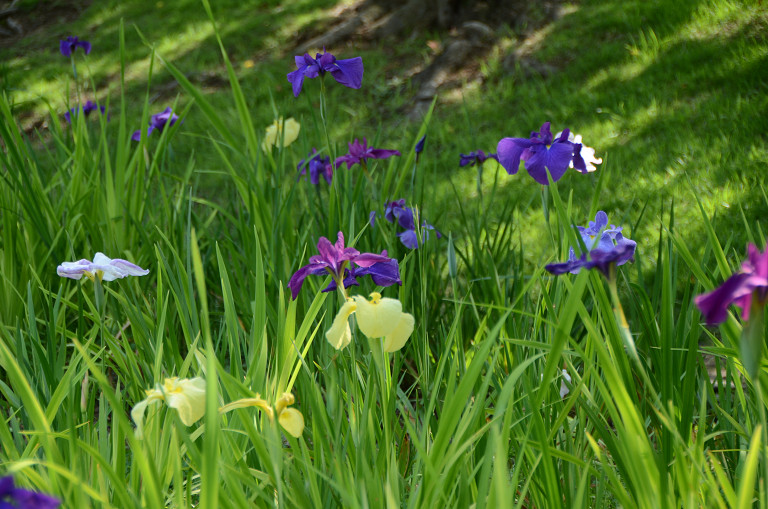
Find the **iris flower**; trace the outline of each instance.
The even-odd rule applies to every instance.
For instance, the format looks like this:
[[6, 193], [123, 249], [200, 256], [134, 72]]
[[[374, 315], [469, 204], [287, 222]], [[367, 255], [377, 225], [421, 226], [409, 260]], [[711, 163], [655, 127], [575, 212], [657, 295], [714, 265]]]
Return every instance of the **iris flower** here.
[[765, 304], [768, 293], [768, 249], [761, 253], [755, 245], [748, 244], [748, 259], [741, 265], [741, 270], [730, 277], [718, 288], [708, 293], [697, 296], [694, 301], [700, 310], [708, 325], [713, 325], [724, 322], [727, 318], [727, 309], [730, 304], [734, 304], [742, 309], [742, 318], [749, 321], [753, 298], [757, 299], [756, 303], [761, 306]]
[[399, 350], [403, 347], [413, 331], [415, 322], [413, 315], [402, 312], [402, 304], [396, 299], [382, 297], [378, 292], [372, 292], [370, 301], [357, 294], [346, 301], [335, 317], [330, 329], [326, 333], [326, 338], [335, 349], [340, 350], [346, 347], [351, 341], [351, 331], [348, 320], [351, 313], [356, 313], [356, 322], [361, 332], [370, 339], [383, 338], [383, 348], [385, 352], [394, 352]]
[[317, 53], [314, 59], [307, 52], [302, 56], [295, 56], [296, 70], [287, 74], [287, 79], [292, 85], [294, 96], [298, 97], [302, 89], [304, 78], [324, 77], [326, 72], [330, 73], [337, 82], [350, 88], [357, 89], [361, 88], [364, 69], [361, 57], [339, 60], [333, 55], [324, 50], [322, 54]]
[[80, 41], [78, 37], [74, 36], [68, 36], [66, 39], [60, 40], [60, 50], [61, 54], [67, 57], [71, 56], [75, 50], [79, 47], [83, 49], [86, 55], [90, 54], [91, 48], [91, 44], [87, 41]]
[[[309, 275], [331, 275], [337, 285], [342, 280], [346, 288], [347, 269], [353, 268], [353, 264], [370, 271], [365, 273], [357, 272], [357, 276], [368, 274], [372, 275], [377, 285], [388, 286], [396, 283], [401, 284], [397, 267], [397, 261], [386, 256], [369, 253], [361, 253], [357, 250], [344, 245], [345, 241], [342, 232], [338, 232], [336, 244], [332, 244], [326, 237], [320, 237], [317, 246], [319, 255], [310, 256], [309, 263], [296, 271], [290, 279], [288, 285], [294, 300], [296, 299], [305, 279]], [[387, 272], [391, 277], [382, 277], [377, 281], [375, 269], [380, 269]], [[391, 273], [394, 268], [394, 278]]]
[[[419, 215], [414, 208], [405, 206], [405, 198], [387, 203], [384, 216], [387, 221], [391, 223], [396, 223], [405, 230], [398, 233], [398, 237], [404, 245], [410, 249], [414, 249], [418, 248], [418, 236], [416, 232], [416, 219]], [[424, 242], [428, 239], [430, 230], [434, 230], [438, 238], [441, 238], [442, 234], [425, 221], [422, 221], [421, 229]], [[372, 212], [368, 219], [372, 227], [375, 221], [376, 212]]]
[[220, 413], [224, 413], [238, 408], [257, 407], [261, 409], [272, 419], [277, 415], [278, 421], [283, 428], [292, 436], [296, 438], [300, 437], [303, 431], [305, 424], [302, 413], [296, 409], [287, 407], [294, 404], [295, 400], [293, 394], [286, 392], [278, 399], [273, 407], [258, 395], [252, 398], [244, 398], [228, 404], [219, 409]]
[[77, 115], [81, 110], [87, 118], [92, 111], [100, 110], [103, 115], [105, 112], [105, 106], [98, 106], [95, 102], [88, 100], [84, 106], [72, 108], [72, 109], [64, 114], [64, 117], [68, 123], [72, 123], [71, 122], [72, 115]]
[[[177, 115], [173, 114], [171, 107], [168, 107], [162, 112], [151, 116], [148, 129], [147, 130], [147, 137], [155, 130], [162, 132], [167, 125], [173, 126], [178, 119]], [[132, 136], [132, 140], [139, 141], [141, 137], [141, 130], [136, 130]]]
[[525, 167], [532, 178], [543, 185], [549, 185], [547, 170], [553, 182], [558, 181], [570, 166], [581, 172], [587, 172], [586, 164], [580, 153], [582, 145], [569, 141], [570, 131], [566, 129], [560, 133], [559, 137], [553, 138], [550, 129], [550, 122], [545, 122], [539, 132], [532, 132], [530, 139], [518, 138], [505, 138], [499, 141], [497, 148], [498, 160], [510, 175], [516, 174], [521, 160], [525, 162]]
[[336, 159], [334, 163], [337, 169], [341, 164], [346, 163], [349, 170], [354, 164], [364, 164], [369, 159], [385, 159], [394, 156], [400, 156], [401, 154], [398, 150], [382, 149], [376, 149], [367, 146], [367, 141], [364, 137], [362, 145], [357, 139], [352, 143], [348, 144], [349, 150], [348, 154], [341, 156]]
[[620, 266], [633, 259], [636, 247], [636, 242], [626, 238], [621, 234], [622, 228], [612, 225], [608, 226], [608, 218], [606, 213], [599, 210], [595, 217], [595, 221], [590, 221], [587, 227], [578, 227], [583, 242], [588, 252], [577, 258], [574, 251], [573, 247], [570, 248], [568, 261], [545, 266], [546, 270], [556, 275], [567, 273], [577, 273], [584, 268], [588, 269], [597, 268], [608, 278], [611, 265]]
[[64, 262], [57, 267], [57, 274], [60, 276], [78, 280], [85, 276], [93, 281], [97, 278], [101, 281], [109, 281], [130, 276], [142, 276], [148, 274], [150, 270], [146, 270], [126, 260], [120, 259], [111, 259], [102, 253], [98, 251], [92, 261], [86, 259], [82, 259], [75, 262]]
[[[593, 172], [597, 170], [596, 164], [602, 164], [602, 158], [595, 158], [595, 149], [582, 144], [582, 135], [574, 135], [572, 132], [568, 134], [568, 140], [576, 145], [574, 160], [569, 164], [569, 168], [581, 168], [582, 164], [579, 160], [583, 161], [583, 166], [584, 170], [577, 170], [583, 173]], [[557, 133], [554, 138], [559, 138], [562, 133]]]
[[308, 168], [309, 174], [310, 182], [315, 185], [319, 184], [320, 175], [324, 178], [329, 185], [331, 183], [333, 175], [333, 166], [330, 161], [330, 156], [321, 156], [317, 153], [317, 149], [313, 148], [306, 158], [301, 160], [297, 166], [297, 170], [299, 170], [301, 176], [302, 175], [306, 174]]
[[481, 165], [488, 159], [493, 159], [498, 161], [498, 158], [496, 154], [490, 153], [486, 154], [483, 150], [477, 150], [479, 151], [474, 151], [467, 154], [460, 153], [460, 159], [459, 166], [462, 167], [469, 165], [469, 166], [473, 166], [476, 164]]
[[183, 424], [189, 427], [204, 416], [205, 410], [206, 381], [200, 377], [189, 379], [180, 379], [175, 377], [165, 379], [162, 385], [158, 383], [155, 388], [146, 391], [147, 397], [135, 405], [131, 412], [131, 416], [136, 425], [136, 438], [141, 438], [143, 434], [143, 421], [146, 408], [151, 403], [163, 401], [170, 407], [176, 409]]
[[426, 134], [421, 138], [419, 140], [414, 147], [414, 151], [417, 155], [419, 154], [423, 151], [425, 143], [426, 138]]
[[0, 477], [0, 509], [55, 509], [59, 507], [61, 502], [57, 499], [45, 494], [35, 492], [21, 488], [16, 488], [12, 476]]
[[261, 147], [266, 151], [278, 144], [282, 144], [283, 147], [287, 147], [297, 139], [300, 129], [300, 125], [294, 118], [288, 118], [285, 122], [282, 117], [274, 121], [266, 130], [266, 134]]

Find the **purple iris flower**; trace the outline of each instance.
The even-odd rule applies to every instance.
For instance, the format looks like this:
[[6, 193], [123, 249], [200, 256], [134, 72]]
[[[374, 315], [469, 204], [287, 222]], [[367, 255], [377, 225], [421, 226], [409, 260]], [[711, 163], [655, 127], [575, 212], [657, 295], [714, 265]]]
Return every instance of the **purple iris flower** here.
[[[419, 244], [416, 229], [416, 224], [417, 212], [411, 207], [405, 206], [405, 199], [400, 199], [389, 203], [385, 208], [384, 218], [391, 223], [396, 223], [405, 230], [397, 234], [402, 243], [410, 249], [417, 249]], [[428, 240], [430, 230], [435, 231], [437, 238], [441, 238], [442, 234], [425, 221], [422, 221], [421, 230], [423, 241]], [[372, 212], [369, 221], [372, 227], [375, 219], [375, 212]]]
[[[163, 112], [151, 116], [148, 129], [147, 130], [147, 137], [156, 129], [162, 132], [166, 126], [166, 125], [173, 126], [178, 119], [177, 115], [173, 114], [171, 107], [167, 107]], [[132, 140], [139, 141], [141, 137], [141, 130], [136, 130], [132, 136]]]
[[317, 149], [313, 148], [306, 159], [302, 159], [297, 166], [297, 168], [300, 172], [300, 176], [307, 173], [307, 167], [308, 167], [311, 184], [318, 185], [321, 174], [329, 185], [330, 184], [333, 176], [333, 165], [331, 164], [329, 156], [321, 156], [317, 153]]
[[[326, 237], [320, 237], [317, 247], [320, 254], [310, 257], [309, 263], [295, 272], [289, 281], [288, 286], [295, 301], [305, 278], [309, 275], [320, 275], [331, 274], [336, 281], [344, 280], [347, 276], [346, 269], [354, 264], [364, 269], [372, 269], [365, 273], [355, 272], [355, 276], [370, 274], [376, 282], [379, 277], [377, 270], [381, 269], [382, 276], [377, 283], [383, 286], [389, 286], [395, 283], [401, 284], [396, 260], [390, 258], [384, 254], [362, 253], [353, 248], [345, 247], [343, 233], [338, 231], [337, 240], [334, 246]], [[393, 275], [387, 272], [386, 267], [371, 268], [377, 264], [389, 264], [391, 268], [393, 260], [395, 271]], [[383, 272], [393, 276], [385, 278]]]
[[337, 169], [341, 164], [346, 163], [349, 170], [354, 164], [365, 164], [366, 159], [385, 159], [395, 155], [400, 157], [401, 153], [397, 150], [381, 149], [376, 149], [367, 146], [367, 141], [364, 137], [362, 145], [357, 139], [352, 143], [348, 143], [349, 153], [337, 158], [334, 163]]
[[16, 488], [12, 476], [0, 477], [0, 509], [55, 509], [59, 507], [61, 503], [59, 500], [48, 495], [20, 488]]
[[[369, 275], [377, 286], [387, 287], [396, 284], [402, 284], [399, 274], [399, 266], [396, 259], [390, 259], [390, 262], [381, 262], [375, 263], [369, 267], [360, 267], [354, 266], [345, 269], [344, 285], [346, 289], [351, 286], [359, 286], [358, 277]], [[328, 286], [321, 291], [326, 292], [335, 290], [337, 286], [336, 280], [332, 279]], [[387, 250], [381, 252], [381, 256], [387, 257]]]
[[72, 115], [77, 115], [81, 109], [87, 118], [92, 111], [100, 110], [103, 115], [105, 112], [105, 106], [98, 106], [95, 102], [88, 100], [85, 105], [80, 108], [76, 107], [71, 109], [63, 115], [68, 123], [72, 123], [71, 122]]
[[77, 47], [81, 47], [84, 51], [86, 55], [90, 53], [91, 49], [91, 44], [87, 41], [80, 41], [78, 37], [74, 36], [69, 36], [65, 39], [60, 40], [60, 50], [61, 54], [68, 57], [71, 56]]
[[748, 244], [748, 258], [742, 265], [740, 271], [730, 277], [718, 288], [711, 292], [697, 296], [694, 301], [699, 308], [708, 325], [712, 325], [724, 322], [727, 318], [727, 308], [732, 303], [741, 308], [743, 320], [748, 320], [753, 297], [757, 298], [759, 303], [763, 306], [768, 296], [768, 249], [761, 253], [755, 245]]
[[488, 159], [494, 159], [498, 161], [497, 155], [492, 153], [485, 154], [483, 150], [477, 150], [479, 151], [474, 151], [469, 154], [460, 153], [460, 161], [459, 165], [462, 167], [469, 165], [469, 166], [473, 166], [476, 164], [481, 165]]
[[568, 140], [570, 132], [567, 128], [554, 141], [550, 129], [550, 122], [545, 122], [539, 132], [532, 132], [530, 139], [518, 138], [505, 138], [499, 141], [497, 148], [498, 160], [510, 175], [516, 174], [519, 168], [520, 160], [525, 161], [525, 167], [532, 178], [543, 185], [548, 185], [547, 169], [554, 183], [564, 175], [571, 162], [576, 170], [583, 172], [588, 172], [584, 160], [580, 155], [581, 145]]
[[636, 242], [626, 238], [621, 234], [622, 228], [612, 225], [608, 226], [608, 218], [606, 213], [599, 210], [595, 217], [595, 221], [590, 221], [587, 227], [578, 227], [583, 242], [587, 252], [577, 258], [572, 246], [569, 251], [569, 259], [565, 262], [546, 265], [545, 269], [554, 275], [560, 275], [568, 272], [576, 274], [582, 269], [598, 268], [606, 277], [610, 277], [610, 265], [619, 266], [633, 260], [636, 247]]
[[421, 138], [419, 140], [414, 147], [414, 151], [417, 155], [419, 154], [423, 151], [425, 143], [426, 138], [426, 134]]
[[287, 79], [292, 85], [294, 96], [298, 97], [302, 89], [304, 78], [324, 77], [326, 72], [330, 73], [337, 82], [350, 88], [357, 89], [361, 88], [364, 69], [361, 57], [339, 60], [333, 55], [323, 50], [323, 54], [317, 53], [314, 59], [307, 52], [302, 56], [295, 56], [296, 70], [287, 74]]

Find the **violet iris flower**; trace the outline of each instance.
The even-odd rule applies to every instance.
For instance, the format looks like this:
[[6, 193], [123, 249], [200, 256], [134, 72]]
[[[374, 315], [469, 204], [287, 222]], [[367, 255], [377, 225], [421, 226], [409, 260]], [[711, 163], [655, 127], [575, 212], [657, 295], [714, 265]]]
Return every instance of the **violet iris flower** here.
[[20, 488], [16, 488], [12, 476], [0, 477], [0, 509], [55, 509], [59, 507], [61, 502], [57, 499], [48, 495]]
[[361, 88], [364, 69], [361, 57], [339, 60], [333, 55], [323, 50], [323, 54], [317, 53], [314, 59], [307, 52], [302, 56], [295, 56], [296, 70], [287, 74], [287, 79], [292, 85], [294, 96], [298, 97], [302, 89], [304, 78], [324, 77], [326, 72], [330, 73], [337, 82], [350, 88], [357, 89]]
[[633, 260], [636, 247], [636, 242], [626, 238], [621, 234], [622, 228], [612, 225], [608, 226], [608, 218], [606, 213], [599, 210], [595, 217], [595, 221], [590, 221], [587, 227], [578, 227], [583, 242], [587, 252], [577, 258], [572, 246], [569, 251], [569, 259], [565, 262], [546, 265], [545, 269], [554, 275], [560, 275], [568, 272], [576, 274], [582, 269], [598, 268], [606, 277], [610, 277], [610, 269], [612, 265], [619, 266]]
[[[416, 229], [416, 224], [417, 212], [411, 207], [405, 206], [405, 198], [388, 203], [385, 209], [384, 218], [391, 223], [396, 223], [405, 230], [397, 234], [402, 243], [410, 249], [417, 249], [419, 244]], [[421, 230], [423, 241], [429, 240], [429, 230], [435, 231], [437, 238], [441, 238], [442, 234], [425, 221], [422, 221]], [[375, 216], [375, 212], [372, 212], [369, 219], [371, 226], [374, 226]]]
[[362, 145], [357, 139], [352, 143], [348, 143], [349, 153], [337, 158], [334, 163], [337, 169], [341, 164], [346, 163], [349, 170], [354, 164], [365, 164], [366, 159], [385, 159], [395, 155], [400, 157], [401, 153], [397, 150], [381, 149], [376, 149], [367, 146], [367, 141], [364, 137]]
[[[370, 270], [363, 273], [359, 271], [355, 272], [352, 276], [371, 275], [376, 283], [382, 286], [389, 286], [396, 283], [401, 284], [396, 260], [390, 258], [385, 254], [361, 253], [354, 248], [346, 247], [342, 232], [338, 232], [336, 244], [332, 244], [326, 237], [320, 237], [317, 247], [320, 254], [310, 257], [309, 263], [296, 271], [290, 279], [288, 285], [294, 300], [296, 299], [305, 279], [309, 275], [323, 275], [330, 274], [336, 282], [344, 280], [346, 286], [347, 269], [354, 264], [361, 268]], [[373, 268], [375, 264], [384, 264], [384, 266]]]
[[[167, 107], [163, 112], [151, 116], [148, 129], [147, 130], [147, 137], [156, 129], [162, 132], [166, 126], [166, 125], [173, 126], [178, 119], [177, 115], [173, 114], [171, 107]], [[141, 137], [141, 130], [136, 130], [132, 136], [132, 140], [139, 141]]]
[[[379, 262], [374, 264], [369, 267], [360, 267], [354, 266], [345, 269], [345, 275], [343, 283], [345, 288], [352, 286], [359, 286], [358, 277], [369, 275], [377, 286], [387, 287], [396, 284], [402, 284], [399, 274], [399, 266], [396, 259], [390, 259], [390, 262]], [[335, 290], [337, 286], [336, 280], [332, 279], [328, 286], [321, 291], [326, 292]], [[383, 249], [381, 256], [387, 257], [387, 251]]]
[[321, 174], [329, 185], [330, 184], [333, 176], [333, 165], [331, 164], [329, 156], [321, 156], [317, 153], [317, 149], [313, 148], [306, 159], [302, 159], [297, 166], [297, 168], [300, 172], [300, 176], [307, 173], [307, 167], [308, 167], [311, 184], [318, 185]]
[[727, 318], [727, 308], [732, 303], [741, 308], [744, 321], [749, 320], [753, 296], [758, 299], [758, 303], [763, 305], [768, 297], [768, 249], [761, 253], [755, 245], [748, 244], [748, 259], [741, 265], [741, 270], [730, 277], [718, 288], [711, 292], [697, 296], [694, 301], [700, 310], [706, 321], [707, 325], [713, 325], [724, 322]]
[[553, 182], [558, 181], [565, 173], [571, 163], [576, 170], [583, 172], [588, 172], [584, 160], [580, 155], [581, 145], [568, 140], [570, 132], [567, 128], [554, 140], [550, 130], [550, 122], [545, 122], [539, 132], [532, 132], [530, 139], [518, 138], [505, 138], [499, 141], [497, 148], [498, 160], [510, 175], [516, 174], [519, 168], [520, 160], [525, 161], [525, 167], [532, 178], [542, 185], [549, 185], [547, 169]]
[[492, 153], [485, 154], [485, 152], [481, 150], [477, 150], [479, 151], [474, 151], [469, 154], [460, 153], [460, 161], [459, 166], [463, 167], [468, 165], [473, 166], [476, 164], [481, 165], [488, 159], [494, 159], [498, 161], [497, 155]]
[[87, 118], [92, 111], [100, 110], [103, 115], [105, 112], [105, 106], [98, 106], [95, 102], [88, 100], [85, 105], [80, 108], [76, 107], [65, 113], [64, 117], [68, 123], [72, 123], [71, 122], [72, 115], [77, 115], [81, 109]]
[[91, 48], [91, 44], [87, 41], [80, 41], [78, 37], [74, 36], [69, 36], [65, 39], [60, 40], [60, 50], [61, 54], [68, 57], [72, 55], [75, 50], [79, 47], [83, 49], [86, 55], [90, 54]]

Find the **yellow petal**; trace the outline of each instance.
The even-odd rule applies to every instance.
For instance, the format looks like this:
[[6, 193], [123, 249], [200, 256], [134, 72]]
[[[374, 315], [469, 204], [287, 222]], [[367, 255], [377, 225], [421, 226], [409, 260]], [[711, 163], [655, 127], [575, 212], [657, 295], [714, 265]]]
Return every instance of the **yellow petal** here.
[[266, 412], [270, 419], [273, 415], [273, 410], [266, 400], [261, 399], [259, 395], [254, 398], [243, 398], [229, 403], [219, 408], [219, 413], [222, 414], [236, 409], [240, 409], [250, 407], [257, 407]]
[[382, 298], [377, 292], [371, 294], [372, 300], [368, 301], [363, 296], [354, 296], [355, 303], [357, 304], [357, 310], [356, 315], [358, 327], [368, 338], [377, 338], [384, 337], [390, 334], [398, 324], [402, 313], [402, 305], [397, 299], [387, 298]]
[[187, 426], [189, 426], [197, 421], [205, 415], [205, 407], [206, 383], [204, 379], [200, 377], [192, 379], [167, 379], [165, 383], [165, 400], [169, 407], [176, 409], [182, 422]]
[[295, 141], [298, 137], [300, 129], [300, 124], [296, 120], [292, 118], [288, 118], [285, 122], [282, 127], [283, 133], [283, 146], [286, 147]]
[[303, 431], [304, 425], [304, 418], [300, 411], [292, 408], [287, 408], [278, 415], [278, 420], [282, 427], [291, 435], [296, 438], [300, 437]]
[[292, 405], [295, 401], [295, 398], [292, 393], [286, 392], [279, 398], [275, 404], [275, 411], [279, 414], [288, 406]]
[[413, 331], [415, 322], [414, 317], [410, 314], [406, 313], [402, 313], [400, 319], [393, 331], [390, 332], [384, 339], [383, 349], [387, 352], [394, 352], [401, 349], [409, 338]]
[[326, 338], [333, 347], [338, 350], [345, 348], [351, 341], [351, 332], [348, 321], [349, 316], [357, 309], [357, 305], [352, 300], [348, 300], [343, 305], [335, 317], [331, 327], [326, 333]]

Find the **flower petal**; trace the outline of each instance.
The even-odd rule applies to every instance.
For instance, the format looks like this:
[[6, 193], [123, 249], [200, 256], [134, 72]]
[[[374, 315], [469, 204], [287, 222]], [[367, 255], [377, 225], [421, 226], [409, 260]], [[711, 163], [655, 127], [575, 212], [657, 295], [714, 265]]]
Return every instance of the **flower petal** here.
[[383, 344], [383, 348], [385, 352], [394, 352], [400, 350], [405, 344], [414, 330], [415, 321], [413, 315], [406, 313], [401, 313], [400, 318], [395, 327], [390, 333], [385, 336]]
[[504, 167], [508, 174], [513, 175], [517, 173], [519, 169], [520, 161], [523, 151], [531, 147], [533, 144], [530, 140], [521, 138], [504, 138], [497, 144], [497, 155], [499, 163]]
[[291, 408], [287, 408], [278, 414], [278, 420], [281, 426], [293, 437], [298, 438], [301, 436], [304, 428], [304, 419], [302, 413], [298, 410]]
[[364, 70], [362, 58], [360, 57], [349, 59], [335, 60], [336, 69], [330, 71], [331, 74], [337, 82], [350, 88], [357, 89], [361, 88]]
[[175, 386], [173, 391], [164, 394], [167, 405], [172, 408], [176, 409], [182, 422], [189, 427], [205, 415], [205, 408], [206, 382], [202, 377], [197, 377], [192, 379], [183, 379], [175, 381]]
[[398, 324], [402, 313], [402, 306], [399, 300], [388, 298], [382, 298], [377, 292], [371, 294], [372, 300], [370, 301], [359, 295], [352, 297], [357, 305], [356, 317], [359, 329], [369, 338], [382, 338], [390, 334]]
[[351, 330], [349, 326], [348, 319], [351, 314], [356, 311], [357, 307], [356, 303], [351, 300], [347, 300], [341, 308], [334, 319], [331, 327], [326, 333], [326, 338], [329, 342], [336, 350], [340, 350], [346, 347], [351, 341]]

